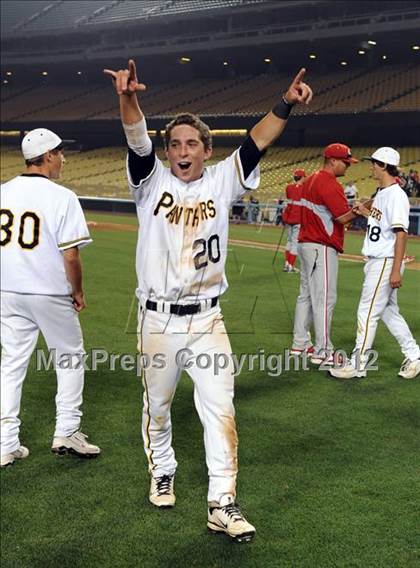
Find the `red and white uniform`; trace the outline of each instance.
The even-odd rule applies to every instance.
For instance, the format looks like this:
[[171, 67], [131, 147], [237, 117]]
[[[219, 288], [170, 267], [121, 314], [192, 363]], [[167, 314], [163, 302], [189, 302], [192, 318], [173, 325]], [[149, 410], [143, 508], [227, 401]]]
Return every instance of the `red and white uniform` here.
[[299, 238], [299, 243], [319, 243], [335, 249], [339, 252], [343, 252], [344, 234], [344, 226], [334, 220], [350, 211], [349, 207], [342, 187], [333, 175], [323, 169], [311, 175], [303, 184], [302, 193], [302, 229]]
[[300, 224], [301, 220], [301, 205], [302, 187], [302, 183], [295, 183], [289, 184], [286, 188], [286, 198], [287, 204], [282, 214], [283, 222], [290, 225], [295, 224]]
[[301, 212], [301, 228], [299, 236], [299, 254], [301, 262], [301, 280], [300, 293], [297, 300], [295, 316], [293, 348], [305, 349], [311, 345], [310, 327], [313, 320], [315, 334], [315, 352], [321, 355], [332, 353], [333, 349], [330, 334], [332, 317], [337, 295], [338, 253], [343, 251], [344, 233], [344, 226], [335, 220], [350, 210], [342, 187], [333, 175], [324, 170], [319, 170], [307, 178], [302, 185]]
[[301, 209], [301, 202], [300, 202], [302, 190], [302, 183], [294, 183], [288, 185], [286, 188], [286, 198], [287, 204], [282, 215], [283, 222], [287, 225], [287, 241], [285, 249], [287, 253], [291, 254], [293, 259], [297, 256], [298, 238], [300, 229]]

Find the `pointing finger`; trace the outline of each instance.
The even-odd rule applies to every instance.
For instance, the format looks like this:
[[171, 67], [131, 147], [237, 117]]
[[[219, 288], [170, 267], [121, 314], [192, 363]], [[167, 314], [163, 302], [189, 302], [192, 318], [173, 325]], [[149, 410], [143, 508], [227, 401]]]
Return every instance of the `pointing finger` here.
[[137, 82], [137, 76], [136, 67], [135, 63], [133, 59], [130, 59], [128, 62], [130, 80]]
[[296, 84], [300, 83], [304, 76], [306, 72], [306, 70], [305, 68], [301, 68], [299, 72], [297, 74], [292, 83], [296, 85]]

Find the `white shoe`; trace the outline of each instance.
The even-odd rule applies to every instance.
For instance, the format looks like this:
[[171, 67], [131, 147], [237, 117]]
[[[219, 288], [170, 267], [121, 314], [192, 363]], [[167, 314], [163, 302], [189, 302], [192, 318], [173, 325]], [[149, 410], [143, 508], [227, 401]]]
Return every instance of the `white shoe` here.
[[400, 371], [397, 376], [407, 379], [413, 379], [417, 377], [420, 373], [420, 359], [412, 361], [407, 357], [403, 362], [401, 366]]
[[293, 266], [291, 266], [289, 272], [292, 273], [300, 273], [300, 271], [297, 267]]
[[323, 364], [324, 365], [331, 366], [335, 364], [334, 355], [332, 353], [329, 355], [313, 352], [310, 357], [310, 362], [315, 365], [319, 365]]
[[334, 377], [343, 379], [360, 378], [364, 378], [367, 374], [367, 370], [357, 370], [349, 360], [344, 366], [338, 367], [333, 367], [329, 370], [329, 374]]
[[52, 447], [52, 452], [61, 455], [72, 453], [80, 457], [89, 458], [93, 458], [100, 454], [101, 450], [98, 446], [88, 443], [87, 440], [88, 436], [79, 431], [77, 431], [70, 436], [66, 437], [54, 437]]
[[286, 262], [283, 268], [283, 272], [290, 272], [291, 270], [291, 265], [287, 262]]
[[150, 502], [154, 505], [161, 508], [169, 508], [175, 505], [176, 498], [174, 492], [174, 475], [165, 475], [155, 478], [151, 477], [151, 481], [149, 497]]
[[209, 503], [208, 514], [208, 518], [207, 527], [213, 532], [222, 532], [228, 535], [238, 542], [249, 542], [254, 536], [257, 530], [243, 516], [237, 504], [235, 504], [233, 496], [229, 495], [224, 495], [219, 502], [213, 502]]
[[14, 451], [7, 454], [1, 456], [1, 468], [6, 467], [12, 465], [16, 459], [23, 459], [29, 456], [29, 449], [24, 446], [20, 446], [19, 448]]

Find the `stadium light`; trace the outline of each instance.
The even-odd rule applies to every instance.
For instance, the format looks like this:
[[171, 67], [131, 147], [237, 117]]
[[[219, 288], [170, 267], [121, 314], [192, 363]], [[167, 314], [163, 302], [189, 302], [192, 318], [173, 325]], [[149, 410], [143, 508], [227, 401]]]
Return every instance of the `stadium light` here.
[[343, 66], [347, 66], [348, 63], [346, 61], [342, 61], [339, 63]]
[[373, 46], [377, 45], [377, 42], [373, 40], [368, 40], [367, 44], [368, 42], [368, 44]]
[[191, 62], [191, 59], [188, 57], [182, 56], [184, 57], [181, 57], [180, 61], [183, 63], [187, 63]]
[[228, 66], [228, 61], [224, 61], [223, 64], [224, 66]]
[[382, 55], [382, 59], [385, 60], [387, 59], [387, 55], [383, 54], [385, 55]]
[[364, 50], [360, 49], [359, 51], [358, 49], [358, 53], [359, 55], [363, 55], [367, 52]]
[[6, 79], [4, 79], [3, 82], [4, 84], [8, 84], [8, 80]]
[[311, 59], [316, 59], [316, 55], [314, 54], [310, 54], [309, 57]]
[[43, 71], [42, 74], [43, 76], [47, 76], [48, 74], [48, 72], [47, 71]]
[[80, 75], [78, 76], [82, 75], [82, 72], [81, 71], [77, 71], [77, 75]]
[[412, 49], [416, 51], [420, 50], [420, 46], [418, 45], [414, 45], [413, 44]]
[[210, 131], [213, 136], [244, 136], [248, 133], [246, 129], [213, 129]]
[[265, 58], [264, 61], [266, 63], [271, 63], [271, 59], [269, 58]]
[[12, 72], [11, 71], [7, 71], [6, 74], [8, 76], [12, 76]]

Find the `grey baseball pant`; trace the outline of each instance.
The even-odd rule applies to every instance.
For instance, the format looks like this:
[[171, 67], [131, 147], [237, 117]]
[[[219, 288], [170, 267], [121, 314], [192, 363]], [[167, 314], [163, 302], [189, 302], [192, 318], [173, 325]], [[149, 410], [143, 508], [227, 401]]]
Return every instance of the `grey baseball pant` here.
[[298, 255], [298, 240], [300, 228], [300, 224], [288, 224], [287, 227], [287, 243], [285, 249], [287, 251], [294, 255]]
[[333, 311], [336, 303], [337, 295], [338, 253], [334, 248], [316, 243], [300, 243], [298, 249], [301, 263], [300, 284], [300, 292], [297, 300], [295, 314], [293, 348], [303, 350], [312, 345], [310, 330], [313, 321], [315, 335], [315, 352], [321, 355], [328, 354], [333, 351], [333, 345], [331, 341], [330, 334]]

